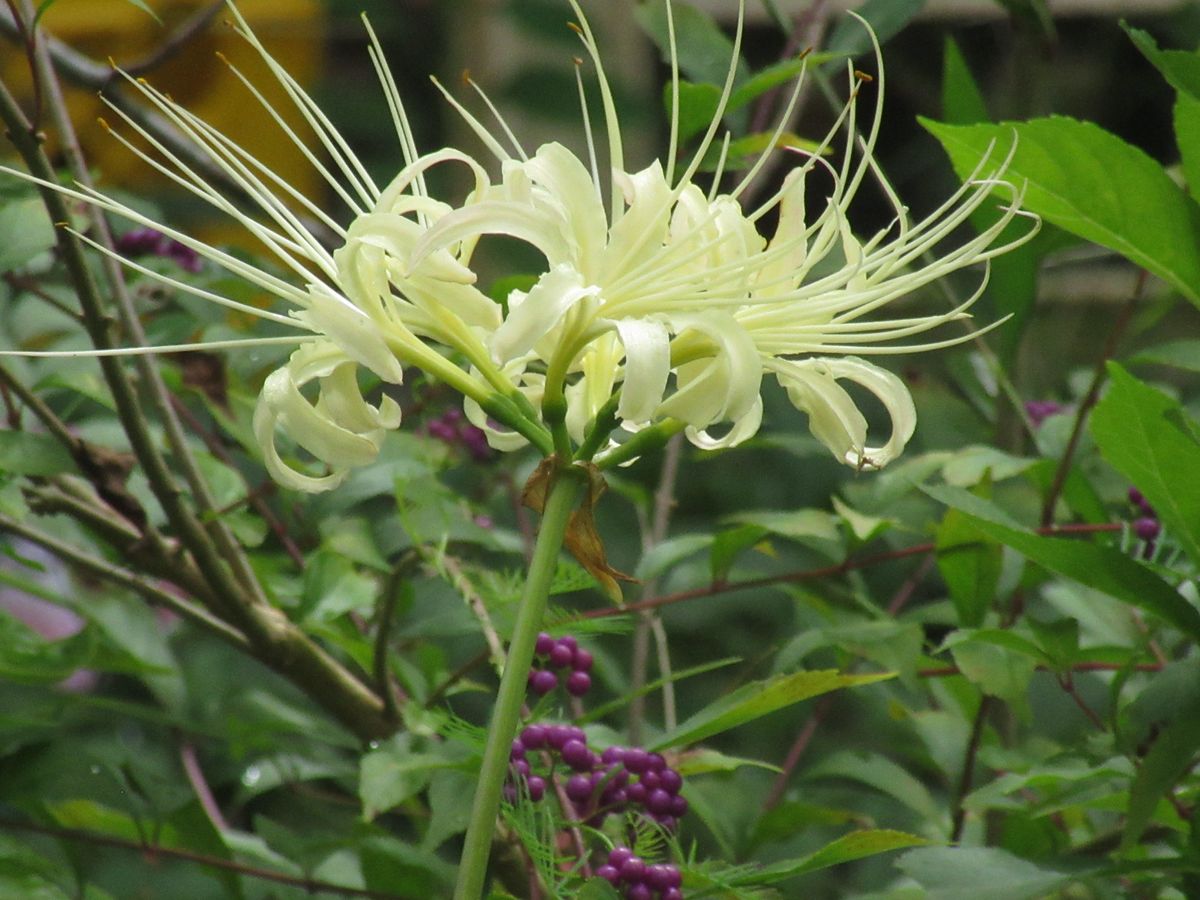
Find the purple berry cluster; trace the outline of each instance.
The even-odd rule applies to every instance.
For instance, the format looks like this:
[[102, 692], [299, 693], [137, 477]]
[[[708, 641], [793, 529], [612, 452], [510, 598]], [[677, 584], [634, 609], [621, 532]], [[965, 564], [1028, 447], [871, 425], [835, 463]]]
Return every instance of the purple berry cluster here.
[[154, 229], [146, 228], [136, 228], [125, 233], [116, 240], [115, 249], [124, 256], [130, 257], [151, 255], [169, 258], [185, 270], [192, 273], [199, 273], [202, 268], [202, 260], [194, 250]]
[[616, 887], [624, 886], [624, 900], [653, 900], [656, 896], [660, 900], [682, 900], [683, 896], [681, 889], [682, 877], [678, 868], [668, 864], [648, 864], [637, 856], [628, 848], [618, 846], [610, 852], [605, 863], [597, 868], [595, 874]]
[[528, 678], [528, 688], [541, 697], [553, 691], [559, 685], [559, 676], [554, 670], [569, 670], [565, 680], [565, 687], [568, 693], [575, 697], [583, 697], [591, 687], [590, 671], [593, 664], [593, 654], [578, 646], [577, 640], [569, 635], [556, 639], [544, 632], [538, 635], [535, 647], [535, 668], [531, 669]]
[[669, 767], [662, 755], [639, 748], [612, 746], [598, 754], [588, 746], [586, 736], [580, 727], [561, 724], [534, 724], [526, 726], [513, 742], [510, 752], [510, 781], [505, 788], [506, 797], [513, 803], [518, 796], [517, 779], [523, 780], [531, 800], [538, 801], [545, 795], [548, 778], [533, 771], [540, 752], [542, 761], [549, 760], [551, 773], [559, 761], [571, 772], [562, 787], [571, 807], [564, 812], [597, 828], [609, 814], [632, 812], [646, 816], [668, 831], [675, 830], [679, 818], [688, 811], [688, 802], [680, 793], [684, 780], [679, 772]]
[[1143, 557], [1148, 559], [1153, 555], [1156, 545], [1156, 541], [1161, 532], [1161, 525], [1154, 509], [1136, 487], [1131, 487], [1128, 492], [1129, 501], [1135, 508], [1138, 514], [1132, 524], [1132, 529], [1137, 538], [1144, 542]]
[[482, 430], [466, 421], [461, 410], [457, 408], [450, 408], [440, 416], [427, 423], [426, 430], [429, 435], [453, 447], [462, 447], [475, 462], [486, 461], [492, 457], [492, 451]]

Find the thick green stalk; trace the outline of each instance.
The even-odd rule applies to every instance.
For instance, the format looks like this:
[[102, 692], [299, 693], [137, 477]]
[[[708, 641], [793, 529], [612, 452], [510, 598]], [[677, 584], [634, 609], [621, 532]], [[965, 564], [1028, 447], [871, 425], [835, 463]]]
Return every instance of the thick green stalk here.
[[525, 693], [528, 672], [532, 663], [537, 634], [542, 624], [548, 593], [571, 513], [581, 493], [584, 481], [569, 466], [555, 472], [544, 503], [543, 515], [523, 592], [493, 713], [459, 871], [454, 900], [480, 900], [484, 888], [489, 855], [509, 760], [509, 754]]

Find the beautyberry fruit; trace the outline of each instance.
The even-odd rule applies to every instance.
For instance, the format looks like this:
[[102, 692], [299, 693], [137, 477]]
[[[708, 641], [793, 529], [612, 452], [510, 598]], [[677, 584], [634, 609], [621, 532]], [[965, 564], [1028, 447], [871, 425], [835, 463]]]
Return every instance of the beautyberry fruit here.
[[529, 676], [529, 686], [532, 691], [539, 696], [543, 696], [551, 692], [557, 687], [558, 679], [555, 673], [545, 669], [532, 670]]
[[540, 656], [545, 656], [549, 654], [551, 650], [557, 642], [547, 632], [542, 632], [537, 635], [535, 646], [535, 653]]
[[571, 665], [574, 670], [580, 672], [588, 672], [592, 669], [594, 658], [590, 652], [581, 648], [577, 648], [573, 653]]
[[590, 676], [587, 672], [575, 670], [569, 675], [566, 682], [566, 689], [569, 694], [576, 697], [582, 697], [590, 690], [591, 684], [591, 680]]
[[653, 900], [654, 891], [644, 883], [639, 882], [630, 885], [626, 890], [624, 895], [627, 900]]
[[630, 848], [618, 846], [611, 850], [607, 860], [608, 864], [618, 869], [627, 861], [635, 857], [634, 853]]
[[673, 794], [677, 794], [683, 786], [683, 779], [679, 772], [673, 769], [667, 768], [660, 772], [658, 775], [661, 787], [669, 793]]
[[615, 886], [620, 881], [620, 872], [616, 867], [610, 864], [605, 864], [600, 866], [596, 869], [594, 874], [598, 877], [602, 878]]
[[531, 800], [535, 802], [540, 801], [544, 796], [546, 788], [546, 783], [543, 777], [535, 775], [530, 775], [526, 782]]
[[565, 668], [571, 665], [574, 655], [574, 651], [559, 641], [552, 647], [547, 656], [550, 664], [556, 668]]
[[631, 884], [640, 882], [644, 876], [646, 867], [643, 861], [635, 856], [626, 860], [620, 867], [621, 879], [626, 882]]
[[525, 727], [519, 735], [519, 739], [527, 749], [538, 749], [546, 746], [547, 735], [545, 726], [536, 724], [532, 724]]
[[1161, 531], [1161, 525], [1157, 519], [1148, 517], [1143, 517], [1136, 520], [1133, 524], [1133, 529], [1138, 538], [1144, 541], [1153, 541], [1158, 537]]
[[591, 768], [591, 753], [585, 744], [573, 739], [566, 742], [561, 748], [560, 753], [564, 762], [574, 770], [581, 771]]
[[592, 795], [593, 785], [591, 778], [587, 775], [581, 774], [574, 774], [568, 780], [565, 789], [566, 795], [571, 799], [577, 802], [584, 803], [590, 799]]

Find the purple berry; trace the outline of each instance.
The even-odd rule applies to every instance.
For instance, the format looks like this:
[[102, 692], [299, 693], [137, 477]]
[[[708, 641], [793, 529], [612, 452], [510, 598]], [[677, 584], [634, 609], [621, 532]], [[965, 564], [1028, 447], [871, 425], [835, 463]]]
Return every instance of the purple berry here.
[[610, 765], [622, 762], [626, 748], [614, 745], [607, 748], [601, 753], [601, 760]]
[[510, 752], [510, 759], [523, 759], [526, 754], [526, 746], [519, 738], [515, 738], [512, 742]]
[[673, 886], [671, 882], [670, 871], [671, 867], [664, 864], [657, 864], [647, 867], [644, 879], [645, 884], [654, 889], [661, 891]]
[[669, 815], [673, 807], [673, 797], [664, 790], [659, 788], [650, 791], [645, 801], [645, 806], [651, 813], [659, 815]]
[[1138, 538], [1144, 541], [1153, 541], [1158, 537], [1161, 531], [1161, 525], [1157, 519], [1148, 517], [1143, 517], [1137, 519], [1133, 524], [1133, 529]]
[[628, 800], [633, 803], [640, 804], [644, 804], [647, 798], [648, 792], [644, 785], [639, 782], [628, 785], [626, 792]]
[[620, 866], [621, 879], [626, 882], [632, 884], [641, 882], [645, 873], [646, 867], [643, 861], [636, 856], [632, 856]]
[[667, 767], [665, 758], [660, 753], [650, 753], [648, 757], [647, 771], [656, 772], [660, 772]]
[[558, 724], [547, 726], [546, 733], [546, 739], [547, 745], [555, 750], [561, 751], [562, 747], [575, 736], [569, 726]]
[[670, 814], [676, 818], [680, 818], [686, 814], [689, 808], [689, 802], [681, 795], [674, 795], [672, 799]]
[[567, 692], [571, 695], [577, 697], [582, 697], [590, 690], [591, 684], [591, 677], [587, 672], [575, 670], [571, 672], [567, 679], [566, 686]]
[[585, 803], [592, 797], [593, 784], [591, 779], [588, 775], [580, 774], [574, 774], [568, 780], [565, 789], [565, 793], [570, 799], [579, 803]]
[[555, 645], [555, 641], [547, 632], [542, 632], [537, 635], [535, 646], [535, 653], [540, 656], [545, 656], [549, 654], [551, 650]]
[[547, 738], [547, 730], [544, 726], [536, 724], [532, 724], [525, 727], [519, 735], [519, 739], [527, 749], [538, 749], [545, 746]]
[[614, 788], [610, 785], [604, 791], [601, 798], [604, 805], [612, 808], [615, 812], [624, 809], [627, 804], [627, 793], [625, 788], [619, 787]]
[[539, 696], [543, 696], [551, 692], [557, 687], [558, 681], [557, 675], [553, 672], [543, 669], [537, 669], [530, 672], [528, 681], [530, 689]]
[[648, 886], [643, 883], [639, 882], [630, 885], [625, 892], [625, 900], [653, 900], [654, 891]]
[[596, 869], [594, 874], [614, 885], [618, 884], [620, 877], [620, 873], [618, 868], [610, 864], [605, 864], [600, 866]]
[[531, 800], [535, 802], [540, 801], [544, 796], [546, 788], [546, 783], [543, 777], [535, 775], [530, 775], [526, 782]]
[[555, 668], [565, 668], [570, 666], [575, 652], [570, 648], [564, 645], [561, 640], [553, 645], [547, 655], [549, 664]]
[[682, 883], [682, 875], [679, 869], [673, 865], [667, 864], [662, 867], [666, 870], [667, 884], [667, 888], [679, 888]]
[[671, 768], [667, 768], [658, 773], [659, 782], [661, 787], [669, 793], [676, 794], [681, 790], [683, 783], [683, 779], [679, 772]]
[[661, 787], [661, 779], [657, 772], [647, 771], [641, 775], [639, 780], [643, 787], [648, 791], [653, 791]]
[[518, 775], [522, 777], [526, 777], [530, 775], [530, 766], [528, 761], [524, 757], [510, 761], [510, 769]]
[[666, 831], [673, 832], [677, 826], [677, 821], [674, 816], [666, 815], [655, 815], [651, 817], [659, 824], [659, 826]]
[[592, 668], [594, 661], [593, 655], [588, 651], [578, 647], [573, 653], [571, 666], [575, 671], [582, 672], [589, 672]]
[[662, 892], [660, 895], [660, 900], [683, 900], [684, 895], [678, 887], [670, 887]]
[[[602, 772], [601, 776], [608, 784], [623, 787], [629, 783], [629, 774], [621, 765], [611, 765]], [[603, 763], [603, 756], [599, 762]]]
[[634, 853], [630, 848], [619, 846], [611, 850], [607, 859], [608, 864], [618, 869], [627, 861], [635, 857]]
[[574, 653], [578, 647], [578, 643], [575, 637], [570, 635], [565, 635], [558, 639], [558, 644], [566, 647]]
[[503, 784], [502, 795], [505, 801], [511, 804], [516, 804], [518, 796], [517, 788], [511, 783]]
[[637, 774], [647, 771], [649, 764], [649, 755], [646, 751], [636, 747], [626, 749], [623, 759], [623, 763], [628, 771], [632, 773]]
[[587, 737], [585, 732], [580, 726], [567, 726], [569, 735], [568, 739], [578, 740], [583, 743], [587, 744]]
[[564, 763], [577, 771], [583, 771], [591, 768], [591, 753], [585, 744], [577, 740], [572, 739], [567, 741], [559, 750]]

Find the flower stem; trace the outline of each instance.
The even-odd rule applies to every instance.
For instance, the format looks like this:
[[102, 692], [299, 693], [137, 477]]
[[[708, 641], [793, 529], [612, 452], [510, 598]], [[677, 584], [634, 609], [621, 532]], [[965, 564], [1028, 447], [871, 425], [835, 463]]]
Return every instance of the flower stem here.
[[541, 626], [549, 590], [571, 513], [583, 487], [583, 482], [570, 467], [561, 467], [554, 475], [545, 500], [542, 519], [523, 592], [493, 713], [465, 841], [454, 898], [458, 900], [479, 900], [483, 894], [489, 855], [509, 759], [509, 754], [526, 688], [527, 675], [533, 659], [536, 636]]

